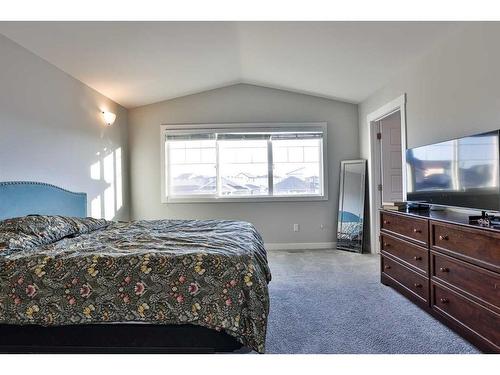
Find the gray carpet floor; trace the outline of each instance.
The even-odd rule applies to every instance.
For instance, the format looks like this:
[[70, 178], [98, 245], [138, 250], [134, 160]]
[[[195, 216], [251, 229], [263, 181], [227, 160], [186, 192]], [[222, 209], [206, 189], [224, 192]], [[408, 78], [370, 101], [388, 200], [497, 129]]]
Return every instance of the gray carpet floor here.
[[312, 250], [310, 251], [272, 251], [268, 253], [269, 262], [273, 278], [269, 286], [270, 290], [271, 305], [266, 345], [266, 353], [456, 353], [480, 353], [477, 349], [392, 289], [381, 284], [379, 278], [379, 256], [355, 254], [336, 250]]

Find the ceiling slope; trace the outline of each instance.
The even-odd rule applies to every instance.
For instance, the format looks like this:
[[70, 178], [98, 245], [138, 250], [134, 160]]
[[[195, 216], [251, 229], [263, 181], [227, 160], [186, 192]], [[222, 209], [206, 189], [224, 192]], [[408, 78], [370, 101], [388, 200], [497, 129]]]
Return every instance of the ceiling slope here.
[[130, 108], [237, 83], [248, 83], [306, 93], [356, 103], [363, 100], [390, 80], [395, 73], [428, 51], [439, 41], [460, 28], [459, 23], [441, 22], [0, 22], [0, 32], [17, 43], [91, 87], [126, 107]]

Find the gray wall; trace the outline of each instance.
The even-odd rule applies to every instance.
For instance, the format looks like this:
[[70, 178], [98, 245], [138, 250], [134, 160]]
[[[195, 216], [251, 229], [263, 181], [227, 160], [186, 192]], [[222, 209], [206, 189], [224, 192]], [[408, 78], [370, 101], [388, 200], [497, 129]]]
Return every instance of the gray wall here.
[[[31, 180], [51, 183], [75, 191], [82, 191], [88, 194], [89, 208], [91, 214], [91, 202], [96, 198], [100, 200], [97, 216], [103, 214], [105, 203], [115, 219], [125, 219], [129, 217], [127, 145], [127, 110], [23, 48], [6, 38], [0, 35], [0, 181], [13, 180]], [[110, 202], [117, 193], [109, 191], [110, 184], [103, 179], [106, 172], [106, 180], [111, 181], [108, 174], [114, 174], [112, 169], [118, 169], [113, 159], [107, 155], [121, 149], [122, 190], [123, 204], [119, 211]], [[117, 113], [117, 119], [113, 127], [106, 127], [103, 123], [100, 112], [101, 109]], [[95, 179], [91, 178], [91, 165], [99, 170], [99, 176], [94, 172]]]
[[[340, 160], [357, 158], [359, 154], [358, 143], [358, 121], [356, 105], [295, 93], [249, 85], [241, 84], [136, 108], [129, 111], [129, 131], [132, 219], [182, 218], [213, 218], [246, 220], [253, 223], [261, 232], [266, 243], [291, 243], [295, 242], [312, 243], [333, 242], [335, 238], [338, 200], [339, 170]], [[320, 202], [220, 203], [174, 204], [161, 204], [160, 199], [160, 124], [165, 123], [267, 122], [315, 122], [325, 120], [328, 124], [328, 146], [329, 200]], [[292, 230], [293, 223], [300, 223], [300, 231], [295, 234]], [[325, 224], [325, 230], [320, 229], [320, 224]]]
[[368, 157], [368, 130], [366, 122], [367, 115], [403, 93], [407, 93], [407, 141], [410, 148], [447, 139], [500, 128], [500, 31], [500, 25], [496, 23], [470, 23], [460, 32], [450, 37], [417, 62], [402, 72], [384, 88], [375, 93], [359, 105], [360, 149], [363, 157]]
[[443, 42], [414, 64], [401, 72], [385, 87], [372, 95], [359, 105], [360, 152], [362, 157], [368, 158], [368, 138], [367, 115], [404, 93], [407, 93], [407, 144], [409, 148], [452, 138], [500, 128], [500, 29], [499, 23], [469, 23], [466, 27]]

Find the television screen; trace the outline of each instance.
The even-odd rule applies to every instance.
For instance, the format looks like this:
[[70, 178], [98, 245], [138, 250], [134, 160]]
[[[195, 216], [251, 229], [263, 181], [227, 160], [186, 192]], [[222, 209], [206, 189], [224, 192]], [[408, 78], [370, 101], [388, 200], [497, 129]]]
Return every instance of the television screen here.
[[487, 210], [500, 211], [500, 198], [499, 165], [500, 161], [499, 148], [499, 130], [487, 133], [475, 135], [410, 149], [406, 151], [407, 183], [407, 200], [434, 204]]

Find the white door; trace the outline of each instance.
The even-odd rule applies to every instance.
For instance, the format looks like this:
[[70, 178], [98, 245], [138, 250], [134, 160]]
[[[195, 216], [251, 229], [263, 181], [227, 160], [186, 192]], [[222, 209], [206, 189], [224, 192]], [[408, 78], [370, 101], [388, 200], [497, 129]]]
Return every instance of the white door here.
[[381, 174], [382, 196], [382, 202], [388, 202], [403, 201], [402, 165], [401, 142], [401, 121], [400, 110], [379, 121], [381, 137], [381, 143], [380, 147], [381, 153]]

